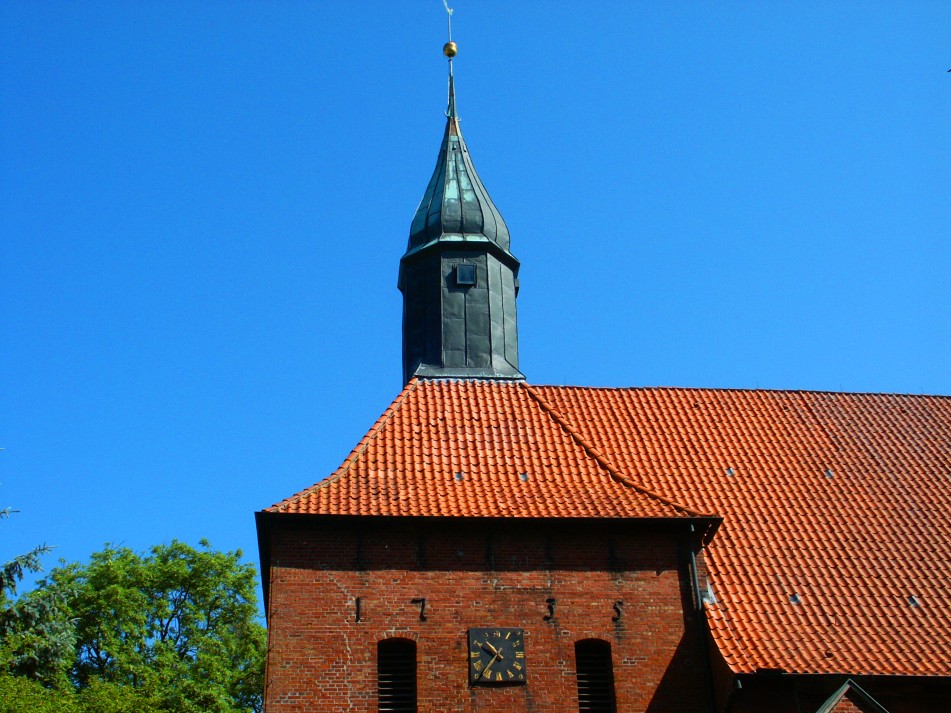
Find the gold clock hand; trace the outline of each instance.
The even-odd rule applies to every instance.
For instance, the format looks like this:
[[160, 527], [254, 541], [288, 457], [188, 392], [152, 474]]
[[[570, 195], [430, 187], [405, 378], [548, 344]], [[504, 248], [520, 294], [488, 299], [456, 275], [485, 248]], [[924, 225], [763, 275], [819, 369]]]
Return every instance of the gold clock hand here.
[[482, 672], [481, 676], [485, 677], [486, 673], [488, 673], [490, 668], [495, 661], [501, 658], [500, 652], [496, 651], [496, 653], [485, 667]]
[[486, 640], [485, 645], [490, 649], [492, 653], [498, 656], [500, 656], [499, 650], [495, 648], [492, 644], [487, 641]]

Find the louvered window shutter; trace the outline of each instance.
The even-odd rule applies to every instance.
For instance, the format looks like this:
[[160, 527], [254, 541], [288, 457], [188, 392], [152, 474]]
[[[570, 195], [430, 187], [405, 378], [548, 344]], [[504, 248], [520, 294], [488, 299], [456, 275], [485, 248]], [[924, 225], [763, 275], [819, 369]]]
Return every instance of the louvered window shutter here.
[[616, 713], [616, 708], [611, 648], [609, 642], [593, 639], [577, 641], [575, 647], [578, 694], [578, 708], [580, 713]]
[[378, 711], [388, 713], [417, 713], [417, 696], [416, 681], [417, 675], [416, 642], [406, 639], [394, 638], [382, 640], [378, 643], [377, 661], [378, 675]]

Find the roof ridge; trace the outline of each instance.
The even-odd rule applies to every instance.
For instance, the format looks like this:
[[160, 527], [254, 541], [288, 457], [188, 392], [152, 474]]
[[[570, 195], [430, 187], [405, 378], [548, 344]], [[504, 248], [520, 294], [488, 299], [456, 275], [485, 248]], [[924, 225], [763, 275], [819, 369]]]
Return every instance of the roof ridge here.
[[693, 391], [747, 393], [786, 394], [805, 394], [841, 396], [874, 396], [919, 398], [930, 399], [951, 399], [951, 394], [874, 391], [838, 391], [825, 389], [738, 387], [680, 386], [657, 385], [653, 386], [601, 386], [562, 384], [535, 384], [535, 388], [552, 389], [598, 391], [670, 391], [689, 392]]
[[717, 517], [716, 513], [700, 513], [662, 496], [638, 484], [625, 475], [569, 425], [567, 421], [527, 383], [521, 381], [521, 384], [545, 412], [593, 459], [608, 472], [610, 476], [618, 482], [689, 515], [696, 517]]
[[327, 486], [346, 475], [359, 458], [380, 434], [385, 424], [392, 418], [409, 395], [417, 388], [419, 381], [415, 376], [406, 385], [400, 393], [381, 415], [334, 473], [327, 477], [272, 506], [269, 510], [284, 510], [288, 505], [314, 491]]

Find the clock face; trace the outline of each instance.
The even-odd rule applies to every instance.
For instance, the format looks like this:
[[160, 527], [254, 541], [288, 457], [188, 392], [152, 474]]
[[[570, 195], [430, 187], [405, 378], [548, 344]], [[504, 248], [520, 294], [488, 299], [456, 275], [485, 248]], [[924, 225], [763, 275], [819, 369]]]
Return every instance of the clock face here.
[[472, 684], [487, 685], [514, 684], [524, 684], [526, 679], [526, 668], [523, 630], [518, 628], [480, 628], [469, 630], [469, 679]]

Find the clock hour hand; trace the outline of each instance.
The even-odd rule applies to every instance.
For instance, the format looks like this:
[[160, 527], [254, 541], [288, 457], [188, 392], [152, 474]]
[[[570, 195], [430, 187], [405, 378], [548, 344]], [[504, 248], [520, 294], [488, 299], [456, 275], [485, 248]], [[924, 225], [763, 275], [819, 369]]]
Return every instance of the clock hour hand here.
[[486, 641], [482, 648], [488, 647], [489, 651], [494, 654], [494, 658], [496, 657], [501, 658], [501, 654], [499, 650], [495, 648], [492, 644]]

